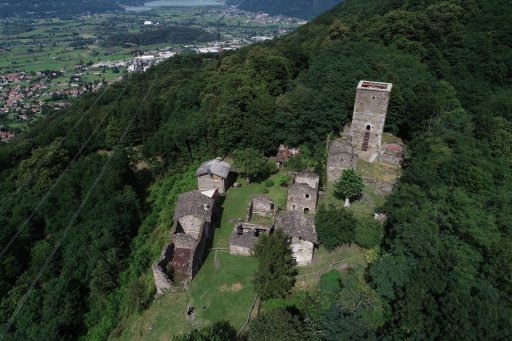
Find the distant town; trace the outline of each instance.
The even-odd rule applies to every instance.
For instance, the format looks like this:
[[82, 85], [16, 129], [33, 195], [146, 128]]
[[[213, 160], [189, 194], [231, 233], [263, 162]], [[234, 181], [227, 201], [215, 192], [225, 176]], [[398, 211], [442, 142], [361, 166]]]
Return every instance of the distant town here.
[[[171, 44], [155, 46], [133, 47], [123, 54], [118, 53], [106, 54], [105, 59], [100, 59], [96, 48], [91, 54], [97, 60], [84, 61], [83, 55], [71, 56], [61, 67], [58, 62], [64, 57], [51, 57], [53, 62], [52, 66], [39, 62], [33, 66], [16, 61], [6, 65], [0, 65], [0, 142], [7, 142], [23, 130], [29, 122], [36, 120], [41, 116], [52, 110], [60, 110], [69, 106], [71, 100], [85, 93], [94, 91], [127, 77], [130, 73], [143, 71], [180, 53], [218, 53], [230, 50], [234, 50], [253, 43], [265, 41], [292, 31], [296, 27], [307, 22], [301, 19], [242, 11], [233, 6], [227, 7], [213, 7], [199, 13], [191, 14], [195, 23], [199, 20], [206, 21], [205, 17], [210, 16], [216, 20], [204, 24], [204, 29], [209, 32], [221, 32], [219, 40], [202, 43], [194, 42], [187, 44]], [[29, 60], [30, 52], [45, 51], [50, 47], [49, 40], [37, 43], [35, 39], [31, 41], [16, 36], [12, 41], [0, 44], [0, 52], [7, 53], [25, 48]], [[137, 19], [139, 30], [155, 29], [164, 24], [161, 20], [155, 19], [148, 15], [139, 15]], [[51, 47], [63, 45], [73, 46], [63, 51], [77, 51], [76, 42], [52, 42]], [[101, 46], [101, 39], [96, 39], [91, 46]]]

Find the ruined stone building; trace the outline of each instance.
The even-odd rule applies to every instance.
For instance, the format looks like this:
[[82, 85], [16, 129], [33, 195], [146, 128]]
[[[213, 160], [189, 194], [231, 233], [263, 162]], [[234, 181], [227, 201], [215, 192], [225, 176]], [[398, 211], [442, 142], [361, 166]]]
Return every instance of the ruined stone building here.
[[314, 248], [318, 243], [318, 241], [313, 217], [298, 211], [289, 211], [285, 212], [279, 212], [276, 219], [276, 228], [281, 228], [290, 238], [290, 244], [293, 256], [295, 258], [297, 265], [302, 266], [311, 264], [313, 258]]
[[174, 272], [177, 281], [188, 282], [196, 275], [204, 259], [208, 241], [213, 238], [214, 225], [218, 212], [218, 189], [203, 191], [197, 190], [180, 194], [176, 206], [173, 219], [173, 226], [170, 244], [165, 246], [160, 258], [153, 266], [153, 273], [158, 294], [164, 290], [172, 288], [173, 284], [169, 276], [169, 272]]
[[296, 174], [293, 184], [290, 185], [288, 190], [287, 211], [299, 211], [306, 214], [315, 212], [318, 198], [319, 184], [319, 176], [313, 172], [307, 170]]
[[381, 140], [386, 118], [391, 91], [392, 87], [392, 83], [383, 83], [361, 80], [356, 88], [356, 95], [351, 126], [351, 130], [352, 144], [361, 159], [372, 162], [376, 159], [381, 147]]
[[329, 141], [328, 146], [327, 174], [327, 182], [335, 182], [340, 178], [341, 174], [344, 169], [351, 169], [356, 167], [357, 163], [358, 155], [355, 151], [350, 141], [346, 139], [337, 139]]
[[218, 189], [219, 194], [225, 194], [228, 190], [230, 181], [229, 178], [231, 166], [230, 164], [223, 161], [219, 158], [203, 162], [196, 172], [195, 174], [198, 179], [198, 190], [207, 190]]
[[288, 145], [281, 144], [278, 149], [278, 152], [276, 158], [276, 164], [277, 168], [281, 168], [284, 164], [287, 161], [292, 157], [298, 155], [299, 153], [299, 148], [293, 148], [286, 146]]
[[265, 234], [269, 235], [273, 232], [275, 220], [275, 217], [278, 211], [278, 206], [267, 196], [263, 195], [258, 195], [250, 199], [247, 210], [246, 221], [237, 223], [230, 237], [230, 254], [249, 256], [260, 235]]

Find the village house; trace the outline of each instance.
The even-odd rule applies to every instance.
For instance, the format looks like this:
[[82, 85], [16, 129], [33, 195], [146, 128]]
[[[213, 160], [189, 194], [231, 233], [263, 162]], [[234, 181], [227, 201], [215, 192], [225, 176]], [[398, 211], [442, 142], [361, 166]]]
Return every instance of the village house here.
[[219, 158], [204, 162], [201, 165], [198, 169], [195, 174], [198, 179], [198, 186], [199, 190], [207, 190], [218, 189], [219, 194], [225, 194], [229, 187], [229, 178], [231, 166], [230, 164], [223, 161]]
[[289, 186], [288, 192], [287, 211], [298, 211], [307, 214], [316, 212], [316, 206], [318, 197], [319, 185], [319, 176], [313, 172], [308, 170], [297, 173], [295, 176], [294, 183]]
[[173, 219], [173, 226], [171, 239], [171, 243], [164, 248], [160, 258], [153, 266], [153, 273], [158, 294], [167, 289], [172, 289], [173, 285], [173, 280], [169, 277], [169, 272], [173, 272], [176, 277], [175, 281], [181, 281], [187, 283], [196, 275], [205, 257], [207, 242], [213, 238], [214, 225], [218, 212], [218, 190], [214, 189], [207, 191], [201, 191], [197, 190], [180, 194], [176, 206]]
[[17, 135], [13, 132], [4, 131], [0, 131], [0, 141], [3, 142], [7, 142], [16, 136]]
[[287, 211], [278, 213], [276, 220], [276, 228], [281, 228], [290, 238], [290, 244], [293, 256], [298, 266], [302, 266], [311, 264], [315, 247], [318, 243], [318, 241], [313, 217], [298, 211]]
[[275, 217], [278, 211], [278, 206], [267, 196], [263, 195], [259, 195], [252, 198], [249, 202], [245, 222], [238, 222], [235, 226], [230, 238], [230, 253], [236, 255], [250, 256], [253, 248], [260, 234], [272, 234], [274, 227]]
[[343, 170], [348, 169], [352, 169], [356, 167], [357, 163], [358, 156], [355, 152], [353, 147], [350, 141], [346, 139], [337, 139], [329, 141], [328, 146], [327, 174], [327, 179], [329, 183], [337, 181], [340, 177]]
[[279, 146], [276, 158], [276, 164], [277, 168], [281, 168], [284, 164], [290, 158], [299, 154], [299, 148], [291, 148], [286, 145], [283, 144], [279, 145]]

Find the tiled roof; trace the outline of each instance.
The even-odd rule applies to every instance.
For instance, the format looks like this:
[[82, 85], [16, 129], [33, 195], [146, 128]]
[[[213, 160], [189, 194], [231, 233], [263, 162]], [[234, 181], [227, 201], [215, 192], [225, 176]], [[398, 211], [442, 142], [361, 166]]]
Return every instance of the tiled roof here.
[[227, 178], [231, 168], [231, 165], [223, 161], [217, 159], [213, 159], [202, 163], [194, 175], [199, 176], [204, 175], [210, 173], [221, 177], [225, 179]]
[[314, 218], [306, 215], [298, 211], [287, 211], [278, 213], [277, 220], [276, 219], [278, 228], [282, 228], [285, 233], [291, 237], [298, 237], [309, 241], [314, 243], [318, 243], [316, 231], [314, 222]]
[[180, 194], [177, 202], [175, 211], [173, 219], [175, 220], [188, 215], [192, 215], [196, 217], [205, 221], [210, 222], [212, 217], [212, 213], [213, 207], [215, 203], [215, 198], [210, 197], [204, 194], [200, 191], [196, 190], [197, 191], [193, 191]]

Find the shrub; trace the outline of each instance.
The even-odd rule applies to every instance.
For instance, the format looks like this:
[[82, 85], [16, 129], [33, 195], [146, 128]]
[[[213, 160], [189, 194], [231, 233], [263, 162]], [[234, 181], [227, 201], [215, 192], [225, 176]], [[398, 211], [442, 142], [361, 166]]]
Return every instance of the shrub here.
[[345, 209], [337, 209], [334, 207], [327, 207], [321, 206], [315, 218], [316, 229], [319, 240], [325, 246], [327, 250], [331, 250], [344, 243], [350, 243], [354, 241], [355, 237], [355, 230], [357, 221], [351, 212]]
[[382, 224], [378, 221], [374, 219], [370, 218], [365, 218], [359, 220], [356, 226], [355, 237], [355, 242], [360, 246], [364, 248], [370, 249], [375, 247], [380, 244], [381, 237], [383, 233], [383, 228]]
[[279, 174], [281, 175], [277, 176], [276, 180], [279, 186], [284, 187], [286, 187], [290, 185], [291, 181], [291, 177], [289, 175], [283, 174]]
[[269, 188], [274, 186], [274, 181], [271, 179], [266, 179], [264, 183], [265, 187], [268, 187]]
[[340, 178], [336, 183], [334, 187], [336, 195], [343, 198], [351, 198], [362, 194], [364, 187], [363, 178], [352, 169], [344, 169]]

